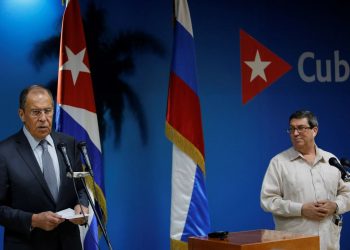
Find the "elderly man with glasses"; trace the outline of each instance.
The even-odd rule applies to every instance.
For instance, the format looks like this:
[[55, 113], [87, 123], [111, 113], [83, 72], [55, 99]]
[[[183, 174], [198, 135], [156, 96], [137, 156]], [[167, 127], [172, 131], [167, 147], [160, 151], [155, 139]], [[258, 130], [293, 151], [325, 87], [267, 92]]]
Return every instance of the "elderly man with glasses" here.
[[342, 224], [341, 215], [350, 210], [350, 189], [341, 178], [341, 172], [336, 168], [329, 165], [329, 161], [334, 155], [319, 148], [315, 143], [315, 138], [318, 132], [318, 123], [317, 119], [311, 111], [296, 111], [289, 117], [289, 127], [287, 131], [290, 136], [292, 147], [280, 153], [271, 159], [262, 184], [260, 200], [262, 208], [273, 215], [276, 230], [287, 231], [295, 233], [314, 235], [319, 235], [320, 239], [320, 250], [334, 250], [339, 249], [339, 241]]
[[[81, 182], [75, 183], [73, 179], [67, 177], [66, 168], [62, 154], [58, 152], [57, 145], [64, 143], [67, 149], [67, 154], [71, 162], [73, 171], [81, 171], [82, 166], [76, 141], [73, 137], [60, 133], [52, 131], [52, 124], [54, 109], [54, 103], [51, 92], [47, 89], [38, 85], [33, 85], [23, 90], [20, 95], [18, 113], [23, 125], [19, 132], [0, 142], [0, 225], [4, 226], [4, 250], [78, 250], [83, 248], [80, 239], [79, 225], [86, 222], [84, 215], [88, 213], [88, 198]], [[64, 218], [56, 212], [71, 208], [79, 218]]]

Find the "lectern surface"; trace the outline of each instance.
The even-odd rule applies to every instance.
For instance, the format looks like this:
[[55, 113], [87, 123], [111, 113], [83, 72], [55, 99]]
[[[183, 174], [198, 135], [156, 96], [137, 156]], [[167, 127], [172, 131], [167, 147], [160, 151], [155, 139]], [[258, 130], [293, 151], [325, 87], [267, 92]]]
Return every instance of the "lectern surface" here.
[[315, 236], [296, 234], [282, 231], [268, 230], [262, 229], [264, 230], [257, 230], [237, 232], [230, 232], [226, 239], [220, 239], [204, 237], [189, 237], [189, 250], [270, 250], [274, 249], [283, 250], [319, 250], [319, 237]]

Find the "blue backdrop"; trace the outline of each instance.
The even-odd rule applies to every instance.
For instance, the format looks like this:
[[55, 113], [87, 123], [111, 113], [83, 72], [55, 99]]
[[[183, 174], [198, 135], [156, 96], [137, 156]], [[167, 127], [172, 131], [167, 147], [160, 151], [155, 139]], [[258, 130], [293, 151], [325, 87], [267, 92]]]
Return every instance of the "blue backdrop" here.
[[[212, 230], [238, 231], [273, 227], [272, 217], [260, 208], [259, 199], [261, 182], [271, 157], [290, 146], [289, 136], [286, 132], [289, 114], [298, 109], [310, 109], [318, 116], [320, 125], [317, 141], [318, 146], [331, 152], [340, 157], [350, 157], [349, 143], [350, 131], [346, 126], [350, 121], [348, 109], [350, 105], [350, 81], [347, 76], [346, 65], [350, 60], [350, 4], [346, 1], [247, 1], [195, 1], [189, 1], [196, 48], [199, 94], [201, 102], [206, 157], [207, 187]], [[172, 44], [172, 2], [161, 0], [130, 0], [126, 1], [104, 0], [97, 3], [99, 7], [105, 8], [108, 27], [112, 35], [122, 30], [142, 30], [160, 38], [166, 49], [166, 55], [162, 58], [148, 55], [137, 57], [135, 75], [124, 78], [137, 92], [143, 105], [148, 125], [149, 141], [147, 145], [142, 145], [138, 126], [131, 111], [125, 114], [120, 148], [114, 145], [112, 127], [108, 125], [108, 137], [103, 143], [104, 147], [106, 194], [109, 213], [108, 230], [114, 248], [126, 250], [163, 250], [169, 248], [170, 206], [171, 194], [171, 144], [164, 136], [166, 103]], [[0, 32], [2, 36], [0, 44], [0, 104], [3, 123], [0, 128], [0, 138], [4, 138], [21, 127], [17, 112], [19, 91], [26, 85], [38, 82], [44, 83], [57, 74], [57, 60], [53, 60], [38, 72], [29, 61], [29, 56], [35, 42], [56, 34], [60, 27], [59, 21], [63, 11], [60, 1], [40, 1], [2, 0], [0, 4]], [[242, 105], [239, 33], [241, 28], [290, 64], [292, 69], [248, 103]], [[346, 214], [342, 234], [342, 249], [349, 249], [350, 217]], [[301, 59], [306, 51], [315, 58], [308, 57], [303, 65]], [[315, 75], [315, 80], [310, 82], [302, 75]], [[341, 82], [336, 77], [336, 67], [344, 78]], [[329, 76], [329, 81], [324, 82], [320, 76]], [[87, 1], [80, 1], [83, 12]], [[107, 249], [103, 239], [101, 239], [102, 249]], [[317, 70], [317, 63], [322, 67]]]

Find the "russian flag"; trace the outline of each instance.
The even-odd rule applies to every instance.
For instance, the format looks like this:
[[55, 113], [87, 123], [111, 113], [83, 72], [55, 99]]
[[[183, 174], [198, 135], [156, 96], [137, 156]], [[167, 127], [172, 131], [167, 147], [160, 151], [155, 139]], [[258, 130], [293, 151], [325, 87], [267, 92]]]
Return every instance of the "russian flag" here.
[[174, 42], [173, 47], [173, 56], [170, 75], [168, 94], [166, 120], [166, 135], [173, 144], [172, 177], [171, 225], [171, 249], [187, 249], [188, 236], [200, 236], [207, 235], [210, 230], [210, 222], [205, 185], [205, 166], [204, 145], [201, 116], [200, 103], [197, 90], [196, 67], [194, 41], [191, 20], [188, 5], [186, 0], [175, 0], [174, 4], [175, 10]]
[[[78, 0], [71, 0], [66, 2], [66, 8], [63, 16], [62, 25], [60, 47], [59, 63], [57, 97], [56, 120], [56, 130], [62, 132], [69, 134], [75, 137], [77, 141], [86, 141], [94, 176], [94, 179], [87, 179], [87, 186], [92, 190], [91, 194], [94, 199], [97, 211], [100, 211], [104, 222], [107, 218], [106, 203], [104, 195], [104, 176], [102, 160], [102, 153], [96, 111], [88, 57], [86, 47], [85, 38]], [[81, 234], [83, 245], [86, 250], [98, 249], [98, 227], [96, 219], [90, 206], [89, 228], [81, 227]], [[93, 188], [93, 181], [95, 181], [95, 188]]]

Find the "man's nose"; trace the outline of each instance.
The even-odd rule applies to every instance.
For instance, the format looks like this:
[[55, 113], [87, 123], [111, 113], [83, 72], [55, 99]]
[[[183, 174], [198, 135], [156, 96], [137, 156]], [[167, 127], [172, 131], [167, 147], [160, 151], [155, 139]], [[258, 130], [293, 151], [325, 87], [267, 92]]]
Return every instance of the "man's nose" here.
[[47, 120], [47, 115], [43, 112], [41, 112], [38, 118], [40, 121], [43, 121]]
[[294, 135], [299, 135], [301, 133], [297, 130], [299, 129], [294, 129], [293, 134]]

